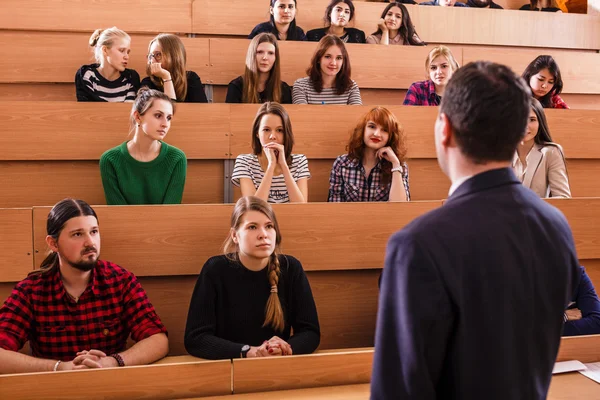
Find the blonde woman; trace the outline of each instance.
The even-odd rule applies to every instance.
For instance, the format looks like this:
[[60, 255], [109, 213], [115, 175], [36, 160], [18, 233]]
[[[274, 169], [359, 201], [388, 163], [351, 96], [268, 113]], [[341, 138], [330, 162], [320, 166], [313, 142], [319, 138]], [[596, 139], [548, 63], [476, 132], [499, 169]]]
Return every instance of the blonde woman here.
[[262, 199], [252, 196], [239, 199], [232, 213], [230, 231], [225, 242], [223, 255], [212, 257], [203, 265], [191, 298], [186, 327], [184, 343], [189, 355], [207, 359], [250, 358], [312, 353], [318, 347], [320, 340], [320, 330], [317, 312], [310, 285], [299, 261], [292, 256], [280, 254], [281, 234], [275, 214], [270, 205]]
[[229, 83], [226, 98], [226, 103], [263, 103], [268, 101], [272, 101], [284, 104], [292, 104], [292, 92], [290, 86], [285, 82], [281, 81], [280, 55], [276, 37], [270, 33], [261, 33], [254, 37], [251, 41], [248, 48], [244, 75], [236, 78]]
[[409, 88], [403, 103], [405, 105], [434, 106], [439, 106], [447, 84], [455, 71], [460, 67], [452, 54], [449, 48], [445, 46], [437, 46], [431, 50], [425, 62], [426, 74], [429, 80], [415, 82]]
[[193, 71], [186, 71], [186, 51], [183, 43], [178, 36], [171, 34], [159, 34], [149, 43], [149, 52], [147, 56], [147, 65], [146, 69], [147, 77], [142, 80], [141, 85], [164, 92], [172, 99], [179, 102], [208, 103], [200, 77]]
[[90, 37], [89, 44], [93, 49], [96, 63], [84, 65], [77, 71], [75, 78], [76, 93], [77, 101], [86, 102], [133, 102], [140, 85], [140, 77], [136, 71], [128, 68], [131, 40], [129, 35], [115, 26], [104, 30], [98, 29]]

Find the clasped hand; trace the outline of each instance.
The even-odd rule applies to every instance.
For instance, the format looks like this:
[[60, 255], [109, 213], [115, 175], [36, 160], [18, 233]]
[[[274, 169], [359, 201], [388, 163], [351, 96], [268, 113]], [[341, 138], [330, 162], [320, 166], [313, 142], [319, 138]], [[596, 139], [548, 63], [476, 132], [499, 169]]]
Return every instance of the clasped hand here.
[[248, 353], [248, 357], [258, 357], [281, 356], [285, 356], [293, 354], [291, 346], [287, 342], [280, 338], [275, 336], [268, 340], [264, 342], [261, 346], [257, 347], [252, 347]]
[[118, 367], [118, 362], [113, 357], [107, 356], [103, 351], [92, 349], [88, 351], [86, 350], [77, 353], [75, 358], [71, 361], [61, 363], [58, 367], [58, 371], [67, 370], [77, 370], [101, 368]]

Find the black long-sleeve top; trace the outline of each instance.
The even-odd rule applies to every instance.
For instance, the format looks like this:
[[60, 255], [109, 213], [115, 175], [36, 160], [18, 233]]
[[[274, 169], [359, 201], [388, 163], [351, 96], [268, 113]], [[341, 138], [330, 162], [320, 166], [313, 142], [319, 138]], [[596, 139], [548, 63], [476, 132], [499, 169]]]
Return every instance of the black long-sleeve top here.
[[[182, 102], [189, 103], [207, 103], [208, 101], [204, 89], [203, 85], [199, 76], [193, 71], [186, 71], [187, 81], [187, 92], [186, 97]], [[164, 93], [164, 88], [161, 88], [154, 84], [150, 77], [145, 77], [141, 82], [140, 87], [146, 86], [152, 89], [158, 90]], [[181, 102], [181, 98], [176, 100]]]
[[[287, 255], [279, 255], [280, 275], [278, 285], [278, 293], [284, 313], [285, 327], [283, 332], [276, 332], [270, 326], [262, 327], [265, 317], [265, 308], [270, 292], [267, 267], [260, 271], [251, 271], [238, 262], [229, 260], [225, 255], [211, 257], [205, 264], [200, 274], [191, 299], [185, 334], [185, 347], [189, 354], [206, 359], [218, 359], [239, 358], [243, 345], [259, 346], [274, 336], [278, 336], [290, 344], [294, 354], [305, 354], [314, 352], [320, 343], [320, 330], [317, 312], [310, 285], [299, 261], [294, 257]], [[294, 335], [290, 337], [290, 332], [293, 327]]]

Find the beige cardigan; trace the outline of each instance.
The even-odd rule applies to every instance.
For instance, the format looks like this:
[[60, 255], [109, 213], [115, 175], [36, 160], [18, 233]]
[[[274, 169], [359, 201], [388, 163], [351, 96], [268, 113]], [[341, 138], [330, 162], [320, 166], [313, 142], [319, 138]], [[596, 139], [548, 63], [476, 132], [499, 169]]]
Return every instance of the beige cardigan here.
[[[517, 177], [522, 180], [523, 185], [531, 189], [542, 198], [549, 197], [558, 198], [556, 197], [570, 198], [571, 195], [567, 170], [563, 151], [561, 146], [557, 144], [539, 145], [535, 143], [527, 157], [527, 165], [525, 175]], [[512, 165], [514, 169], [518, 158], [518, 154], [515, 152]]]

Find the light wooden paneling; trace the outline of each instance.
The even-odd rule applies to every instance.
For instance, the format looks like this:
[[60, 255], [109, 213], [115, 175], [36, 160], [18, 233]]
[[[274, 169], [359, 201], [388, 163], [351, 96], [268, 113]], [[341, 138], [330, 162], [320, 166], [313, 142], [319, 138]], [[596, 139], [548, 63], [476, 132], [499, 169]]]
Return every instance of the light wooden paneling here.
[[0, 83], [0, 101], [76, 101], [76, 95], [75, 86], [73, 82], [70, 83]]
[[15, 400], [35, 399], [56, 400], [96, 399], [129, 400], [135, 398], [159, 400], [175, 399], [189, 397], [210, 396], [231, 394], [231, 360], [206, 361], [183, 364], [141, 366], [90, 370], [6, 375], [0, 375], [0, 398]]
[[[234, 359], [233, 364], [234, 373], [233, 380], [234, 394], [279, 390], [367, 383], [370, 381], [373, 355], [373, 350], [357, 351], [358, 352], [318, 354], [274, 358]], [[257, 376], [256, 371], [266, 371], [270, 372]]]
[[[5, 129], [11, 133], [4, 138], [4, 150], [0, 155], [0, 160], [98, 160], [104, 151], [120, 144], [128, 139], [131, 104], [56, 102], [16, 102], [4, 103], [0, 102], [0, 118], [5, 121]], [[229, 129], [229, 105], [210, 105], [178, 104], [166, 142], [184, 151], [188, 159], [228, 159], [229, 140], [227, 133]]]
[[547, 400], [567, 400], [600, 399], [600, 385], [592, 380], [577, 372], [572, 372], [570, 373], [553, 375], [548, 393]]
[[573, 233], [579, 259], [600, 259], [600, 234], [596, 228], [595, 224], [591, 223], [600, 215], [600, 201], [597, 199], [589, 199], [581, 198], [579, 199], [548, 199], [547, 202], [558, 208], [566, 217]]
[[559, 350], [557, 357], [557, 361], [577, 360], [585, 363], [596, 362], [600, 361], [600, 335], [589, 335], [585, 336], [563, 337], [561, 340]]
[[[32, 209], [4, 209], [0, 208], [0, 241], [4, 249], [0, 254], [0, 282], [12, 282], [20, 280], [33, 270], [32, 237]], [[4, 300], [0, 298], [0, 303]], [[5, 186], [5, 190], [9, 189]]]
[[358, 384], [354, 385], [331, 386], [314, 388], [252, 393], [242, 394], [238, 394], [231, 396], [217, 396], [204, 398], [204, 400], [276, 400], [284, 399], [293, 400], [368, 400], [370, 393], [370, 384]]
[[189, 32], [191, 28], [191, 6], [192, 0], [170, 0], [168, 8], [163, 1], [155, 0], [132, 0], [125, 2], [117, 0], [90, 1], [70, 0], [47, 0], [42, 2], [34, 0], [3, 0], [0, 16], [0, 29], [66, 31], [82, 31], [92, 33], [95, 29], [116, 26], [128, 32]]
[[[90, 33], [76, 33], [0, 31], [0, 42], [5, 43], [5, 51], [20, 56], [4, 57], [0, 60], [0, 83], [28, 82], [49, 83], [73, 83], [78, 69], [84, 64], [94, 63], [93, 50], [88, 44]], [[197, 72], [201, 78], [208, 72], [209, 65], [209, 43], [207, 38], [189, 38], [181, 37], [187, 51], [188, 69]], [[131, 50], [128, 68], [136, 70], [142, 80], [146, 75], [146, 70], [148, 47], [150, 41], [155, 35], [133, 34], [131, 38]], [[133, 20], [143, 20], [143, 18], [133, 18]], [[18, 7], [23, 10], [23, 5]]]

